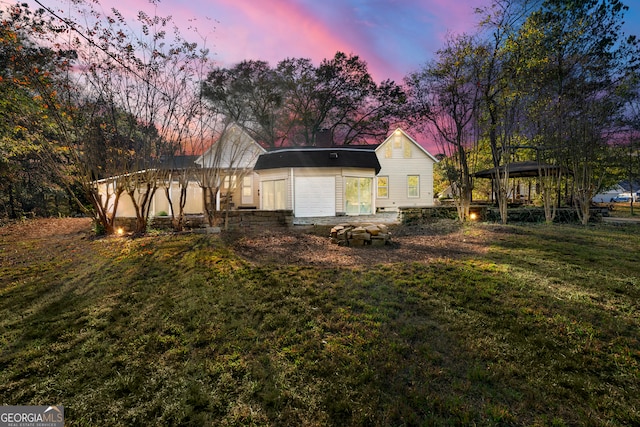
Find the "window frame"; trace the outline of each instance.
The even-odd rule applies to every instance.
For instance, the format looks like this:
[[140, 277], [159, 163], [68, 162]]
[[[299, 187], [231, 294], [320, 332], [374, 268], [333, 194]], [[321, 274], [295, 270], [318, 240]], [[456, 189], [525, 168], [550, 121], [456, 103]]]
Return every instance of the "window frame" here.
[[[407, 175], [407, 198], [419, 198], [420, 196], [420, 175]], [[411, 181], [412, 177], [417, 179], [416, 185], [411, 185]], [[412, 195], [412, 189], [415, 189], [415, 195]]]
[[[376, 178], [376, 197], [380, 199], [388, 199], [389, 197], [389, 176], [379, 176], [377, 177]], [[380, 181], [382, 178], [386, 179], [386, 185], [382, 186], [380, 185]], [[381, 187], [385, 189], [386, 191], [386, 195], [380, 195], [380, 189]]]

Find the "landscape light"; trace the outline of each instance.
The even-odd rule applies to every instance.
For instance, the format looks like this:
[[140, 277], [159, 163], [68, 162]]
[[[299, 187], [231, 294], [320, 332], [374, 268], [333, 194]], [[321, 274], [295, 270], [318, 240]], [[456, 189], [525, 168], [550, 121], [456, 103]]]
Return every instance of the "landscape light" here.
[[118, 236], [122, 236], [124, 233], [124, 229], [122, 227], [118, 227], [116, 231], [116, 233]]
[[470, 215], [469, 216], [472, 221], [475, 221], [477, 218], [477, 214], [475, 213], [470, 213]]

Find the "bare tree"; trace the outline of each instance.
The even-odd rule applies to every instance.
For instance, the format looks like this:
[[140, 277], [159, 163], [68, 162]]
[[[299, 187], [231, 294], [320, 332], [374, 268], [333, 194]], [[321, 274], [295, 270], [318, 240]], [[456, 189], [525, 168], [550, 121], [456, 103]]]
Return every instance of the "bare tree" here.
[[253, 173], [253, 167], [258, 157], [263, 151], [259, 146], [241, 126], [235, 123], [224, 123], [218, 132], [214, 134], [215, 139], [202, 140], [213, 142], [203, 155], [201, 167], [194, 171], [194, 175], [203, 193], [204, 210], [210, 226], [222, 225], [226, 230], [228, 226], [228, 217], [233, 201], [233, 195], [240, 187], [245, 177]]
[[431, 130], [444, 155], [443, 166], [452, 188], [460, 220], [465, 221], [468, 217], [472, 198], [473, 182], [470, 170], [469, 153], [477, 144], [477, 139], [475, 129], [479, 96], [479, 88], [477, 84], [477, 65], [476, 61], [477, 51], [470, 36], [461, 36], [448, 39], [445, 48], [438, 51], [436, 60], [426, 66], [419, 72], [410, 75], [406, 80], [413, 116], [427, 120], [426, 128]]

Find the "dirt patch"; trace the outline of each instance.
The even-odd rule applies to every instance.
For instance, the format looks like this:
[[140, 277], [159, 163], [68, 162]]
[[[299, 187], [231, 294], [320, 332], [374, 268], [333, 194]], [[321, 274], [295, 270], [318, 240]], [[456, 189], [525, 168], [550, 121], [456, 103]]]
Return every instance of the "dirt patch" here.
[[[230, 247], [240, 256], [253, 263], [260, 264], [272, 263], [344, 267], [352, 267], [403, 262], [427, 262], [439, 259], [458, 259], [472, 257], [486, 252], [493, 232], [490, 226], [464, 227], [453, 221], [443, 220], [433, 224], [410, 227], [394, 226], [390, 228], [392, 235], [391, 244], [384, 246], [345, 247], [331, 244], [328, 231], [323, 228], [312, 231], [288, 230], [269, 230], [242, 235], [226, 236]], [[25, 259], [18, 254], [28, 250], [31, 257], [49, 257], [52, 251], [68, 251], [72, 254], [84, 250], [93, 236], [91, 229], [91, 218], [55, 218], [33, 220], [11, 224], [0, 228], [0, 260], [10, 265], [13, 259]]]
[[254, 263], [275, 263], [308, 265], [352, 267], [403, 262], [427, 262], [439, 259], [466, 258], [487, 252], [490, 230], [479, 228], [470, 230], [455, 224], [445, 221], [441, 223], [418, 227], [393, 227], [391, 244], [384, 246], [345, 247], [332, 244], [328, 236], [306, 232], [284, 231], [268, 231], [240, 237], [233, 243], [233, 247], [240, 256]]
[[4, 241], [10, 241], [49, 237], [60, 238], [85, 237], [89, 235], [91, 231], [91, 218], [44, 218], [39, 219], [15, 222], [2, 227], [0, 227], [0, 237]]
[[16, 222], [0, 227], [0, 262], [5, 266], [15, 266], [28, 260], [38, 259], [43, 260], [55, 258], [55, 254], [68, 253], [72, 259], [84, 250], [92, 235], [91, 224], [92, 220], [88, 218], [45, 218]]

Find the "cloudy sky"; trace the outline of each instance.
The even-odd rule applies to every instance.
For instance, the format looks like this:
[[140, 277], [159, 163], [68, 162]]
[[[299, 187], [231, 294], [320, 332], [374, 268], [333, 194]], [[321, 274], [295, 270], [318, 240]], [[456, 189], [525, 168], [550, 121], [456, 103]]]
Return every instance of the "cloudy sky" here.
[[[135, 17], [137, 10], [154, 11], [160, 16], [170, 16], [185, 35], [189, 28], [197, 28], [199, 35], [205, 39], [219, 66], [228, 67], [245, 59], [266, 60], [272, 65], [287, 57], [310, 58], [316, 65], [324, 58], [332, 58], [336, 51], [357, 54], [367, 62], [370, 72], [376, 81], [390, 79], [400, 82], [405, 75], [423, 65], [443, 43], [447, 33], [459, 33], [473, 30], [479, 18], [474, 12], [476, 8], [488, 6], [492, 0], [160, 0], [155, 6], [148, 0], [99, 0], [104, 12], [110, 12], [110, 7], [115, 7], [128, 17]], [[625, 0], [631, 7], [626, 16], [626, 32], [640, 35], [640, 0]], [[43, 4], [63, 10], [66, 0], [39, 0]]]

